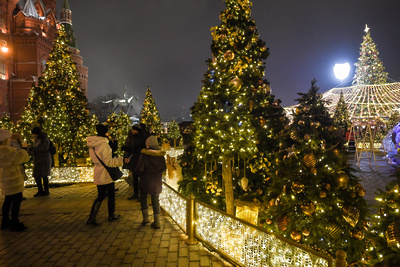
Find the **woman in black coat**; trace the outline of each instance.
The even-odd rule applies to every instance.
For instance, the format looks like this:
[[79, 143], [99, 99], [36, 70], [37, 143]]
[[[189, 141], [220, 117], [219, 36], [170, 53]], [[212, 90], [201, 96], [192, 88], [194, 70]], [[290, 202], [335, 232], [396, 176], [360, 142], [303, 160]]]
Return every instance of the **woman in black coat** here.
[[31, 132], [33, 136], [34, 140], [33, 139], [34, 144], [29, 147], [29, 151], [33, 151], [34, 156], [33, 161], [33, 171], [32, 175], [36, 182], [38, 188], [38, 192], [33, 196], [36, 197], [41, 196], [45, 196], [49, 195], [49, 182], [48, 177], [50, 174], [52, 161], [51, 160], [51, 155], [49, 151], [50, 141], [46, 133], [42, 131], [39, 127], [34, 127]]

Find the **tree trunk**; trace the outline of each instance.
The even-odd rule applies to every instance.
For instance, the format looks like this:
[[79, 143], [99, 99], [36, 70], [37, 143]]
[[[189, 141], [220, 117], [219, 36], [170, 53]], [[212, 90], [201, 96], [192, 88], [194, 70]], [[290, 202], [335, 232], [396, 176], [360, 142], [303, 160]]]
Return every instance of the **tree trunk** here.
[[174, 148], [176, 151], [176, 139], [174, 139]]
[[224, 155], [222, 161], [222, 176], [225, 186], [225, 194], [226, 208], [226, 212], [231, 215], [234, 215], [234, 201], [233, 186], [233, 182], [231, 164], [231, 157], [228, 155]]

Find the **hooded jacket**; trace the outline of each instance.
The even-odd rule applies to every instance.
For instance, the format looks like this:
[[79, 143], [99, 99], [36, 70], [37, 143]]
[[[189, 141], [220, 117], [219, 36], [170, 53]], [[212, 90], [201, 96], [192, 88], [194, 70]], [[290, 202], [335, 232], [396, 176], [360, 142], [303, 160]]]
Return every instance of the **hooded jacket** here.
[[30, 147], [29, 151], [33, 151], [34, 155], [33, 160], [33, 171], [32, 176], [35, 177], [46, 177], [50, 175], [51, 173], [52, 157], [49, 151], [50, 140], [49, 139], [46, 133], [42, 132], [42, 134], [37, 139], [32, 147]]
[[160, 194], [162, 190], [162, 173], [166, 170], [165, 155], [164, 151], [149, 149], [142, 149], [138, 162], [135, 168], [135, 172], [140, 178], [140, 182], [139, 186], [141, 191], [148, 194], [153, 195]]
[[21, 166], [22, 163], [29, 161], [29, 156], [27, 152], [23, 149], [17, 150], [8, 145], [0, 145], [0, 187], [4, 196], [16, 194], [21, 192], [25, 189], [24, 184], [24, 177], [22, 173], [23, 170]]
[[100, 158], [106, 166], [111, 167], [121, 167], [123, 164], [123, 157], [115, 158], [112, 157], [112, 150], [109, 145], [109, 141], [107, 137], [95, 136], [88, 136], [87, 139], [87, 144], [89, 148], [89, 152], [91, 159], [94, 164], [94, 184], [98, 185], [102, 185], [107, 184], [114, 182], [107, 171], [99, 160], [98, 158]]

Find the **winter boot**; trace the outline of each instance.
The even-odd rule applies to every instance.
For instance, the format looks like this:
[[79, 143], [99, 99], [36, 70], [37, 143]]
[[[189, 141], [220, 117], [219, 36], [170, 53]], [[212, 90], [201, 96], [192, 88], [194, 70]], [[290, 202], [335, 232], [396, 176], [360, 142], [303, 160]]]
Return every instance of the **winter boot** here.
[[21, 222], [18, 221], [20, 220], [11, 220], [10, 226], [9, 227], [11, 232], [21, 232], [23, 231], [28, 228]]
[[160, 224], [160, 214], [154, 214], [154, 221], [151, 225], [152, 228], [156, 229], [160, 229], [161, 225]]
[[91, 212], [89, 218], [87, 222], [87, 225], [100, 226], [100, 224], [96, 222], [96, 216], [100, 207], [102, 202], [95, 200], [91, 209]]
[[1, 230], [5, 230], [9, 228], [10, 224], [10, 222], [9, 217], [4, 217], [4, 215], [2, 219]]
[[42, 179], [41, 177], [36, 177], [34, 178], [35, 180], [38, 188], [38, 192], [34, 195], [34, 197], [38, 197], [43, 195]]
[[150, 221], [149, 220], [149, 216], [148, 209], [146, 209], [142, 210], [142, 212], [143, 220], [141, 224], [144, 225], [148, 225]]
[[48, 196], [49, 194], [49, 181], [48, 177], [43, 177], [43, 183], [44, 191], [42, 195], [44, 196]]

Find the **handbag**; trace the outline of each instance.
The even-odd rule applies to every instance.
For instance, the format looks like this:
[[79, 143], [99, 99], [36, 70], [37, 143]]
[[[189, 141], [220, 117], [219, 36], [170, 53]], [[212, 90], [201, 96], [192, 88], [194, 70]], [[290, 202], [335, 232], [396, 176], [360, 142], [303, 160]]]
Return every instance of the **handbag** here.
[[118, 168], [120, 167], [110, 167], [106, 166], [103, 162], [97, 155], [94, 149], [93, 150], [96, 156], [101, 163], [107, 171], [114, 182], [115, 181], [116, 181], [122, 177], [123, 175], [122, 171]]

